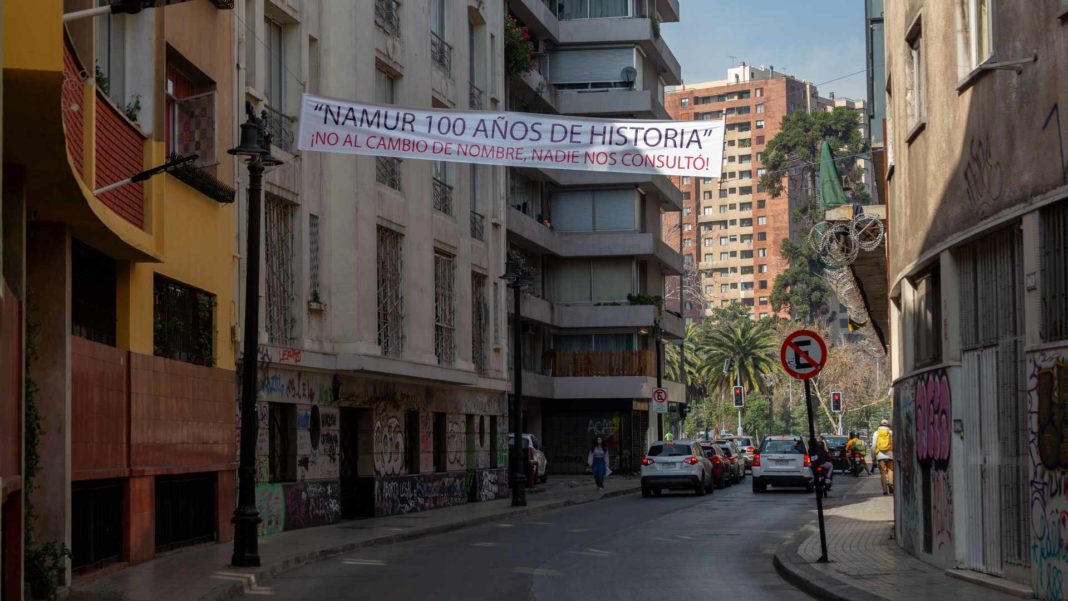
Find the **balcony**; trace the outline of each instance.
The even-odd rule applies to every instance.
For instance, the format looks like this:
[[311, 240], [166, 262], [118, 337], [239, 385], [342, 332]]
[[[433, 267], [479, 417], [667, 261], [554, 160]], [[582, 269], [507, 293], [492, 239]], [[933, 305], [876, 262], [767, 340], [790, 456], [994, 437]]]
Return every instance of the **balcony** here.
[[615, 116], [667, 120], [669, 117], [655, 91], [644, 90], [604, 89], [602, 90], [557, 90], [556, 95], [556, 105], [560, 113], [566, 115]]
[[485, 217], [479, 213], [471, 211], [470, 231], [471, 237], [477, 240], [485, 241]]
[[437, 33], [431, 31], [431, 55], [433, 64], [446, 75], [451, 77], [452, 73], [451, 69], [452, 63], [452, 46], [447, 42]]
[[678, 85], [682, 83], [680, 64], [666, 43], [660, 35], [659, 26], [651, 17], [617, 17], [613, 18], [588, 18], [569, 20], [561, 20], [559, 24], [559, 44], [638, 44], [641, 48], [642, 52], [656, 63], [658, 74], [663, 77], [667, 85]]
[[294, 128], [296, 120], [277, 109], [269, 106], [265, 106], [264, 110], [266, 114], [266, 123], [267, 131], [271, 134], [273, 144], [280, 149], [288, 153], [292, 154], [294, 150]]
[[553, 325], [560, 328], [633, 328], [652, 327], [658, 319], [666, 336], [670, 338], [683, 336], [682, 320], [673, 314], [664, 312], [658, 316], [656, 307], [651, 305], [625, 305], [609, 306], [587, 305], [553, 305]]
[[485, 95], [484, 90], [473, 83], [469, 83], [469, 110], [483, 110], [485, 105], [484, 101]]
[[375, 0], [375, 24], [387, 34], [393, 37], [400, 37], [400, 4], [399, 0]]
[[682, 193], [667, 176], [647, 174], [638, 174], [595, 171], [589, 171], [554, 169], [540, 169], [541, 173], [548, 177], [557, 185], [567, 187], [586, 187], [632, 185], [638, 187], [648, 198], [651, 196], [659, 199], [660, 207], [666, 211], [682, 211]]
[[519, 0], [508, 3], [508, 7], [522, 23], [526, 25], [531, 32], [540, 38], [547, 38], [554, 43], [559, 42], [559, 22], [556, 13], [557, 0]]
[[556, 89], [548, 79], [548, 58], [546, 54], [540, 53], [534, 55], [534, 68], [523, 73], [519, 79], [525, 86], [513, 88], [520, 98], [534, 104], [536, 109], [540, 103], [541, 109], [551, 112], [556, 112]]
[[652, 257], [657, 259], [666, 270], [681, 274], [683, 270], [683, 261], [682, 256], [652, 233], [626, 232], [621, 233], [603, 232], [577, 233], [559, 234], [556, 254], [562, 257], [594, 257], [623, 256]]
[[636, 376], [655, 377], [656, 367], [655, 353], [651, 351], [635, 351], [591, 352], [555, 352], [552, 375], [556, 377], [595, 377], [618, 376]]
[[401, 191], [401, 168], [402, 160], [398, 158], [386, 157], [376, 157], [376, 181], [380, 184], [384, 185], [397, 191]]
[[445, 182], [437, 178], [432, 178], [433, 188], [433, 205], [434, 209], [448, 215], [453, 215], [453, 187]]

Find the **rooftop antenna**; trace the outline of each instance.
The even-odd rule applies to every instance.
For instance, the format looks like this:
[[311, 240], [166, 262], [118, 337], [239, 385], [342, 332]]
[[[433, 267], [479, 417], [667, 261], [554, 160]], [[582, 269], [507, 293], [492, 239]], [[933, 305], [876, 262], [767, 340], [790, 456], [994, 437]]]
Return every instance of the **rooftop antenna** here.
[[732, 67], [737, 66], [737, 61], [739, 57], [733, 55], [729, 55], [729, 59], [730, 57], [732, 60]]

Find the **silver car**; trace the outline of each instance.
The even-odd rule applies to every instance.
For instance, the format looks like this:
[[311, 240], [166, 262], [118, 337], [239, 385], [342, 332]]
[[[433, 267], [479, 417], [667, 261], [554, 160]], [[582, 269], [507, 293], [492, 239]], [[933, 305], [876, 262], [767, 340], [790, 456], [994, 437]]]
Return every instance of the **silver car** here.
[[767, 485], [782, 486], [805, 487], [810, 493], [813, 489], [813, 477], [811, 459], [801, 438], [796, 436], [769, 436], [764, 439], [758, 451], [755, 455], [752, 470], [752, 485], [754, 493], [766, 492]]
[[747, 435], [733, 437], [733, 440], [738, 446], [741, 457], [744, 461], [744, 467], [746, 471], [751, 471], [753, 461], [756, 450], [755, 440], [751, 437]]
[[713, 469], [711, 461], [706, 457], [698, 442], [686, 440], [678, 441], [659, 441], [652, 444], [642, 461], [641, 476], [642, 497], [659, 496], [663, 490], [693, 490], [698, 497], [714, 490]]

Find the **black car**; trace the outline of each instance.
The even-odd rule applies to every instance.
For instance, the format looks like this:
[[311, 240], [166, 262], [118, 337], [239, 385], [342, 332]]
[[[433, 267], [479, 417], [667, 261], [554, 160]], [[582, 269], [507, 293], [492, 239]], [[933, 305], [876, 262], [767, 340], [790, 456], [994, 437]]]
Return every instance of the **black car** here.
[[823, 437], [832, 456], [832, 462], [834, 470], [848, 471], [850, 467], [849, 459], [846, 455], [845, 448], [849, 439], [848, 436], [832, 435], [824, 435]]

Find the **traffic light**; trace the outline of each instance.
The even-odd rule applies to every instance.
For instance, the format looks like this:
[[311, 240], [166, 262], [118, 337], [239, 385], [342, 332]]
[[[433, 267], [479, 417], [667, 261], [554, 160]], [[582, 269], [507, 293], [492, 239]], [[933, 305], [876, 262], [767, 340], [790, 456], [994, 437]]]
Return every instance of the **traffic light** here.
[[842, 413], [842, 392], [831, 392], [831, 411], [835, 413]]
[[734, 403], [735, 407], [740, 408], [744, 406], [744, 388], [741, 386], [733, 386], [733, 395]]

